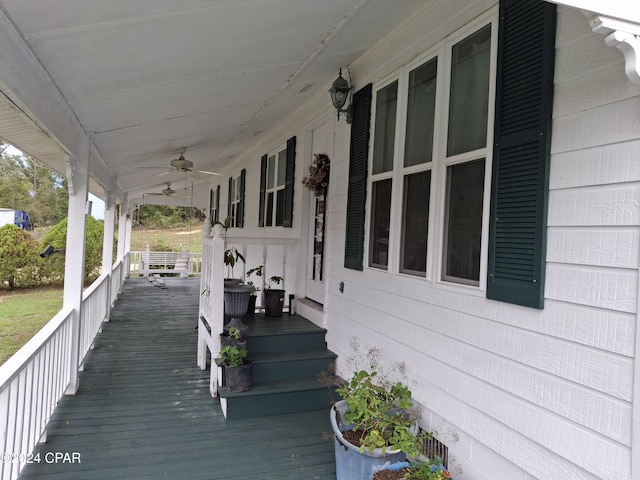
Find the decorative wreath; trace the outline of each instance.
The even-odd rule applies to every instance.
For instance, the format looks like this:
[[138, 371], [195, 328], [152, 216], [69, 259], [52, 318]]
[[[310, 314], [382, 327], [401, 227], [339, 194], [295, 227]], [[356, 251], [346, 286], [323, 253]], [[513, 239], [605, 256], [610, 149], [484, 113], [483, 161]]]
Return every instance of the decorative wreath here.
[[304, 186], [318, 195], [324, 194], [328, 185], [329, 180], [330, 160], [326, 154], [314, 154], [314, 159], [309, 167], [309, 176], [303, 178], [302, 182]]

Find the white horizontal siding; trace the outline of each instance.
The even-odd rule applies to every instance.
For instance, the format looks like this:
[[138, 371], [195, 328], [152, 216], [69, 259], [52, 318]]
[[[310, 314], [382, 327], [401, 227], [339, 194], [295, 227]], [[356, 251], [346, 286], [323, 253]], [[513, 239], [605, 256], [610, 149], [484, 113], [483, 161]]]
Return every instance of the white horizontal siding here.
[[611, 184], [626, 182], [640, 182], [640, 161], [638, 161], [638, 153], [640, 149], [640, 140], [633, 140], [624, 143], [595, 147], [576, 151], [572, 151], [555, 154], [551, 164], [550, 189], [554, 190], [574, 187]]
[[620, 184], [574, 189], [552, 190], [549, 194], [548, 226], [576, 226], [591, 225], [598, 226], [602, 225], [613, 226], [640, 226], [640, 182], [636, 183]]
[[[631, 461], [633, 380], [640, 241], [640, 163], [636, 154], [640, 149], [640, 90], [626, 81], [621, 54], [604, 45], [602, 36], [591, 33], [585, 15], [560, 7], [549, 207], [545, 309], [535, 310], [487, 300], [482, 292], [366, 269], [363, 273], [343, 268], [347, 164], [342, 164], [333, 171], [330, 204], [327, 310], [329, 344], [339, 355], [339, 367], [346, 372], [350, 337], [357, 336], [364, 345], [380, 345], [387, 361], [406, 360], [413, 394], [429, 411], [445, 419], [471, 445], [478, 441], [520, 467], [513, 469], [533, 478], [559, 477], [572, 479], [629, 478]], [[387, 62], [371, 52], [353, 72], [361, 85], [388, 75], [403, 58]], [[459, 477], [471, 472], [491, 478], [505, 478], [484, 447], [477, 447], [476, 462], [472, 462], [474, 447], [457, 449], [473, 467]], [[392, 40], [381, 51], [400, 49]], [[348, 144], [335, 149], [348, 157]], [[339, 283], [344, 282], [344, 293], [339, 293]], [[447, 28], [456, 22], [448, 18]]]
[[614, 229], [610, 228], [581, 228], [559, 227], [548, 229], [547, 262], [608, 267], [614, 267], [624, 269], [637, 269], [639, 265], [638, 260], [640, 249], [640, 228], [635, 227], [627, 228], [622, 227]]
[[[425, 419], [442, 417], [454, 432], [447, 443], [466, 469], [455, 478], [472, 480], [512, 478], [519, 480], [561, 478], [586, 480], [630, 478], [631, 466], [633, 375], [638, 298], [638, 273], [640, 245], [640, 88], [626, 81], [621, 53], [605, 45], [603, 37], [590, 31], [585, 15], [560, 6], [559, 13], [549, 207], [545, 309], [537, 310], [485, 299], [485, 291], [368, 269], [362, 272], [344, 269], [344, 242], [348, 185], [349, 125], [334, 121], [334, 146], [327, 215], [326, 266], [326, 321], [328, 346], [338, 354], [338, 368], [347, 375], [350, 338], [357, 336], [363, 345], [381, 346], [385, 363], [404, 360], [408, 366], [409, 382], [416, 399], [425, 407]], [[299, 229], [303, 191], [299, 181], [306, 171], [309, 132], [318, 122], [318, 112], [326, 112], [328, 98], [316, 98], [246, 152], [242, 162], [247, 168], [247, 227], [237, 234], [263, 236], [306, 236]], [[476, 2], [458, 1], [436, 2], [350, 66], [355, 91], [370, 82], [379, 82], [497, 3], [492, 0]], [[256, 229], [260, 154], [273, 150], [294, 134], [298, 138], [293, 229]], [[296, 283], [296, 295], [304, 294], [304, 281]], [[294, 273], [288, 273], [287, 288], [293, 288], [290, 282]]]

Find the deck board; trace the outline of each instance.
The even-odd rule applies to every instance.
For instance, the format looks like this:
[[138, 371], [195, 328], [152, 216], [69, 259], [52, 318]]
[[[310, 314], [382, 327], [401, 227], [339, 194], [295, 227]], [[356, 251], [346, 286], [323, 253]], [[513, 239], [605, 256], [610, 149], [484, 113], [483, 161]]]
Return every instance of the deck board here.
[[[92, 479], [190, 479], [194, 480], [255, 479], [302, 480], [311, 479], [335, 479], [333, 443], [323, 438], [323, 432], [329, 432], [328, 410], [242, 420], [224, 420], [218, 401], [210, 397], [208, 390], [208, 371], [201, 371], [196, 364], [197, 333], [193, 330], [198, 315], [199, 279], [167, 278], [165, 290], [154, 287], [145, 279], [128, 279], [120, 296], [80, 375], [80, 387], [77, 395], [64, 397], [49, 425], [48, 442], [37, 448], [42, 463], [27, 465], [20, 480], [45, 479], [57, 480]], [[81, 464], [48, 463], [43, 460], [50, 451], [80, 455]], [[283, 328], [300, 327], [300, 318], [284, 316], [281, 323]], [[256, 330], [276, 325], [279, 319], [255, 319]]]

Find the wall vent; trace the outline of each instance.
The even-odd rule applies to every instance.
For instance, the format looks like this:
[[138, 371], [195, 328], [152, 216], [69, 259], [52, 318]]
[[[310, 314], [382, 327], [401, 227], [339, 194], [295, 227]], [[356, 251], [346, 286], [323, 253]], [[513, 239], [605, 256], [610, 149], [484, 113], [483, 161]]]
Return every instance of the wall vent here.
[[[422, 452], [426, 457], [430, 458], [438, 457], [441, 459], [444, 466], [447, 470], [449, 468], [448, 463], [449, 458], [448, 455], [448, 447], [443, 443], [434, 437], [429, 437], [424, 440], [422, 448]], [[426, 432], [421, 427], [419, 433], [420, 435]]]

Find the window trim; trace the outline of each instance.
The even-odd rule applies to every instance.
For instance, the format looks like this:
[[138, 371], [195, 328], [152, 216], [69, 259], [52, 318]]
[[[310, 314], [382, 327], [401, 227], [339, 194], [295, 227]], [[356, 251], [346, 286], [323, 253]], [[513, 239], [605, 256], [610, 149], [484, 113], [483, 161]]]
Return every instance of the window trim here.
[[[495, 97], [498, 25], [498, 8], [494, 8], [460, 28], [411, 62], [373, 84], [371, 99], [371, 129], [368, 160], [368, 171], [373, 172], [373, 147], [375, 140], [376, 96], [379, 91], [398, 80], [398, 106], [397, 110], [393, 167], [391, 171], [367, 176], [367, 187], [364, 250], [363, 255], [364, 269], [429, 283], [481, 293], [486, 292], [487, 276], [491, 182], [491, 168], [493, 161], [493, 127], [495, 119]], [[452, 50], [455, 45], [489, 25], [491, 26], [491, 46], [487, 119], [486, 146], [480, 149], [446, 157], [451, 81]], [[485, 158], [485, 171], [481, 238], [480, 271], [478, 285], [468, 285], [443, 278], [443, 260], [445, 231], [446, 177], [448, 166]], [[410, 72], [429, 62], [437, 57], [436, 101], [434, 107], [434, 131], [432, 161], [404, 168], [409, 78]], [[404, 184], [405, 176], [431, 169], [431, 183], [426, 262], [425, 276], [401, 271], [401, 263]], [[370, 257], [373, 183], [386, 178], [392, 178], [391, 211], [388, 266], [385, 270], [371, 265]]]
[[[278, 227], [291, 228], [293, 224], [294, 192], [295, 168], [296, 146], [296, 135], [287, 140], [283, 147], [281, 146], [265, 154], [261, 158], [260, 197], [259, 204], [258, 227]], [[278, 210], [273, 207], [271, 218], [272, 225], [268, 225], [267, 212], [268, 201], [267, 201], [269, 193], [273, 193], [273, 206], [277, 207], [277, 195], [282, 190], [282, 225], [276, 225]], [[280, 154], [284, 152], [284, 184], [278, 185], [277, 175]], [[269, 172], [268, 163], [271, 157], [275, 157], [274, 174], [274, 187], [268, 187], [267, 182]]]

